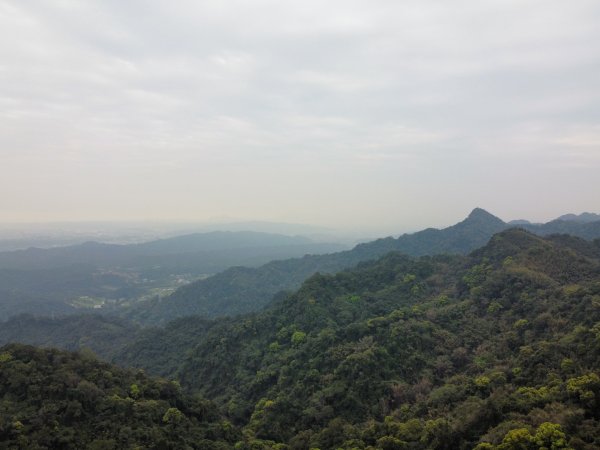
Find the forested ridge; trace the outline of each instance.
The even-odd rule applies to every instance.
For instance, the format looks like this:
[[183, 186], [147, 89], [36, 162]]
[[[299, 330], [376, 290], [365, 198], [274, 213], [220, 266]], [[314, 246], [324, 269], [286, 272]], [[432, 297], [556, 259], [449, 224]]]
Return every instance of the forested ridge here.
[[599, 398], [600, 392], [600, 280], [599, 245], [567, 236], [543, 239], [523, 231], [511, 230], [496, 235], [487, 246], [468, 257], [424, 257], [416, 260], [395, 253], [357, 269], [330, 276], [315, 275], [297, 293], [263, 313], [213, 326], [177, 373], [182, 385], [199, 391], [216, 402], [235, 423], [243, 427], [249, 440], [284, 442], [295, 448], [475, 448], [543, 448], [542, 442], [554, 440], [554, 448], [594, 449], [600, 446]]
[[[310, 276], [316, 272], [325, 273], [334, 273], [353, 267], [360, 262], [374, 260], [392, 251], [398, 251], [411, 256], [419, 256], [441, 254], [466, 254], [485, 245], [494, 234], [514, 226], [480, 208], [475, 208], [463, 221], [443, 229], [430, 228], [414, 233], [402, 235], [396, 238], [388, 237], [357, 245], [352, 250], [320, 255], [307, 255], [301, 258], [273, 261], [259, 267], [233, 267], [206, 279], [194, 282], [180, 288], [167, 298], [157, 299], [135, 305], [129, 310], [119, 311], [120, 315], [144, 324], [163, 324], [175, 318], [191, 315], [201, 315], [208, 318], [247, 313], [260, 310], [279, 292], [295, 290]], [[584, 222], [569, 220], [556, 220], [543, 224], [522, 224], [518, 226], [540, 236], [561, 233], [592, 240], [600, 237], [600, 221]]]

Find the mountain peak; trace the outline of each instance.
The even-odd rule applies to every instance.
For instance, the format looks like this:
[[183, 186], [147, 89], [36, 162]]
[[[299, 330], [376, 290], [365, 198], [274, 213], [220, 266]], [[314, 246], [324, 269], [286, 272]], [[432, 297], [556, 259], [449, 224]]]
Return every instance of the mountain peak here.
[[476, 206], [471, 212], [467, 218], [467, 220], [471, 220], [471, 221], [475, 220], [480, 221], [484, 220], [485, 221], [500, 223], [505, 224], [502, 220], [483, 209]]

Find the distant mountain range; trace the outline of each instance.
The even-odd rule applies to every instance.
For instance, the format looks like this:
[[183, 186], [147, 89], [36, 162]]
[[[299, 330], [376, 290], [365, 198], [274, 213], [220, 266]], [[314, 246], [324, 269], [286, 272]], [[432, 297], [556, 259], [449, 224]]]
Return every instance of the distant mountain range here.
[[303, 224], [256, 221], [221, 222], [215, 221], [201, 223], [185, 222], [99, 222], [91, 221], [87, 222], [38, 223], [9, 224], [0, 223], [0, 252], [26, 249], [31, 247], [46, 248], [52, 248], [70, 246], [92, 241], [115, 244], [130, 244], [147, 242], [159, 239], [196, 234], [204, 234], [214, 232], [240, 232], [251, 231], [277, 235], [298, 236], [305, 236], [317, 242], [331, 242], [334, 237], [334, 230], [325, 227]]
[[[588, 223], [593, 222], [600, 221], [600, 214], [585, 212], [578, 215], [572, 213], [563, 215], [551, 221], [552, 222], [569, 222]], [[539, 223], [535, 223], [535, 224], [528, 220], [522, 219], [519, 219], [506, 222], [510, 225], [543, 225]]]
[[562, 221], [570, 221], [582, 223], [586, 223], [600, 221], [600, 214], [585, 212], [578, 215], [572, 214], [568, 214], [560, 216], [557, 220]]
[[[92, 242], [69, 246], [45, 249], [38, 248], [0, 253], [0, 320], [19, 313], [52, 314], [65, 314], [78, 312], [78, 307], [105, 306], [120, 301], [133, 301], [145, 295], [169, 292], [187, 281], [219, 272], [235, 265], [255, 266], [277, 259], [338, 251], [347, 247], [337, 244], [316, 243], [305, 237], [246, 231], [234, 232], [227, 231], [192, 234], [136, 244], [121, 245]], [[86, 305], [73, 305], [83, 297]]]
[[[236, 253], [235, 259], [239, 260], [238, 256], [249, 259], [261, 254], [280, 256], [281, 252], [276, 248], [299, 249], [291, 252], [304, 254], [312, 252], [340, 250], [343, 246], [336, 244], [328, 244], [316, 243], [306, 237], [247, 231], [216, 231], [204, 233], [197, 233], [163, 239], [137, 244], [108, 244], [91, 241], [75, 245], [45, 249], [37, 248], [5, 252], [0, 252], [0, 269], [42, 269], [79, 264], [89, 264], [99, 266], [138, 266], [163, 264], [155, 258], [173, 255], [186, 255], [183, 259], [191, 259], [195, 262], [189, 268], [195, 272], [206, 272], [202, 263], [207, 266], [206, 255], [215, 256], [214, 253]], [[190, 258], [190, 254], [197, 254], [197, 258]]]
[[[505, 222], [481, 208], [475, 208], [466, 219], [452, 226], [442, 229], [429, 228], [415, 233], [402, 235], [397, 238], [389, 237], [358, 245], [351, 250], [335, 253], [270, 262], [257, 268], [234, 267], [206, 279], [197, 281], [180, 288], [169, 297], [140, 304], [125, 312], [125, 316], [141, 323], [161, 324], [176, 318], [196, 314], [206, 317], [241, 314], [261, 309], [279, 292], [297, 289], [303, 281], [316, 272], [333, 273], [352, 267], [360, 262], [375, 259], [391, 251], [397, 251], [413, 256], [444, 254], [466, 254], [475, 249], [484, 246], [495, 233], [516, 226]], [[600, 238], [600, 221], [588, 222], [558, 219], [544, 224], [521, 223], [519, 227], [541, 236], [560, 233], [590, 239]]]

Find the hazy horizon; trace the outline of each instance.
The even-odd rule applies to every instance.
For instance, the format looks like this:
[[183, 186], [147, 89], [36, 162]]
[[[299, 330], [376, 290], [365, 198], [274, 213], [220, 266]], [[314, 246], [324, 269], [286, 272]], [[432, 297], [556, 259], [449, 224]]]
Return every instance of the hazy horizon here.
[[[453, 225], [465, 219], [471, 211], [467, 211], [462, 217], [453, 220], [447, 217], [443, 222], [436, 224], [426, 224], [419, 228], [407, 228], [405, 224], [400, 223], [394, 226], [383, 227], [376, 224], [361, 227], [350, 224], [340, 228], [325, 227], [318, 224], [247, 220], [223, 217], [201, 222], [155, 221], [93, 221], [19, 222], [0, 222], [0, 239], [20, 236], [42, 235], [53, 232], [70, 237], [95, 235], [109, 237], [129, 236], [137, 241], [143, 241], [192, 233], [200, 233], [216, 231], [254, 231], [287, 235], [300, 235], [315, 238], [319, 241], [337, 241], [346, 243], [355, 242], [362, 242], [387, 236], [398, 236], [405, 233], [410, 234], [428, 228], [442, 229]], [[514, 220], [527, 220], [533, 223], [545, 223], [557, 219], [559, 215], [538, 220], [524, 217], [499, 218], [507, 223]], [[491, 214], [498, 216], [492, 211], [486, 211]], [[574, 214], [580, 214], [587, 211], [582, 211]], [[560, 216], [573, 212], [565, 212]]]
[[475, 207], [481, 207], [504, 220], [524, 219], [542, 223], [566, 213], [600, 212], [600, 3], [588, 0], [567, 3], [558, 1], [385, 1], [279, 2], [262, 0], [222, 2], [96, 2], [0, 0], [0, 221], [6, 224], [68, 222], [142, 222], [203, 223], [228, 216], [233, 221], [263, 221], [309, 224], [341, 230], [404, 232], [451, 225], [463, 219]]

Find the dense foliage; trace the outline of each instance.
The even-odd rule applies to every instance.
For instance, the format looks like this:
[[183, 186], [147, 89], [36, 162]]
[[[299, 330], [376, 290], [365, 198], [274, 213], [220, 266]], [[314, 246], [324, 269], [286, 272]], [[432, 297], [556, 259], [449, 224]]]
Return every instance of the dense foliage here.
[[[415, 259], [395, 254], [337, 275], [317, 275], [308, 280], [296, 294], [274, 304], [262, 313], [219, 321], [202, 333], [193, 351], [176, 373], [183, 386], [214, 400], [234, 423], [242, 427], [247, 448], [261, 448], [283, 443], [295, 449], [322, 448], [394, 448], [481, 449], [553, 448], [596, 449], [600, 444], [600, 244], [563, 236], [543, 239], [522, 231], [510, 230], [495, 236], [487, 246], [468, 257], [427, 257]], [[152, 360], [145, 361], [149, 370], [156, 370]]]
[[195, 317], [188, 317], [175, 320], [169, 323], [163, 328], [156, 327], [141, 329], [137, 334], [136, 338], [115, 349], [111, 356], [113, 362], [124, 366], [143, 367], [154, 374], [171, 378], [175, 377], [178, 369], [184, 362], [191, 351], [218, 322]]
[[0, 325], [0, 345], [12, 342], [18, 342], [43, 347], [54, 347], [69, 350], [89, 349], [106, 360], [110, 360], [122, 347], [128, 344], [142, 334], [142, 330], [122, 319], [104, 317], [100, 315], [86, 314], [82, 315], [71, 315], [55, 318], [26, 315], [17, 316]]
[[146, 377], [143, 373], [123, 370], [98, 361], [90, 354], [76, 354], [53, 350], [41, 350], [21, 345], [10, 345], [0, 349], [0, 448], [43, 449], [89, 449], [102, 450], [124, 448], [184, 449], [188, 448], [209, 449], [226, 449], [240, 437], [230, 424], [220, 419], [213, 404], [198, 397], [183, 396], [177, 383]]

